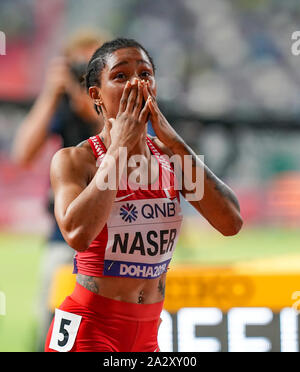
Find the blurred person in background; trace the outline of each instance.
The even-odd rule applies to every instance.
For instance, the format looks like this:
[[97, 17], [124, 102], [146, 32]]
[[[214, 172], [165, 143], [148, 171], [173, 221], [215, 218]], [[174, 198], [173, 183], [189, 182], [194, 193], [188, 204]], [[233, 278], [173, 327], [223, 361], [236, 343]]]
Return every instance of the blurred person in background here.
[[[92, 31], [82, 30], [72, 36], [65, 46], [62, 55], [53, 59], [50, 63], [47, 71], [44, 85], [34, 104], [18, 130], [13, 145], [13, 158], [16, 163], [24, 167], [29, 167], [35, 160], [43, 149], [49, 137], [56, 135], [60, 136], [62, 147], [74, 146], [100, 131], [102, 127], [102, 121], [96, 113], [92, 102], [83, 85], [84, 77], [88, 61], [94, 52], [106, 39], [104, 34]], [[43, 349], [45, 336], [48, 329], [52, 315], [49, 305], [49, 290], [57, 269], [63, 265], [72, 263], [73, 257], [72, 251], [67, 245], [59, 229], [54, 217], [53, 197], [49, 186], [48, 210], [53, 220], [53, 229], [47, 240], [47, 245], [45, 250], [41, 268], [41, 292], [39, 298], [39, 307], [38, 311], [40, 323], [38, 329], [38, 349]]]

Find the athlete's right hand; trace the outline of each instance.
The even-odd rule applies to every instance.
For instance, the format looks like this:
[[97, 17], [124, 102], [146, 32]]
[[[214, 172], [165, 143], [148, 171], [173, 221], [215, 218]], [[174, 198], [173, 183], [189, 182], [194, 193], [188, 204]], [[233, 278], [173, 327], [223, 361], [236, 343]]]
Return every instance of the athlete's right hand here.
[[120, 102], [119, 110], [116, 119], [109, 119], [111, 126], [110, 130], [111, 144], [112, 146], [121, 147], [127, 147], [128, 154], [138, 142], [144, 132], [150, 111], [149, 110], [149, 102], [147, 101], [143, 108], [143, 88], [144, 82], [136, 79], [131, 83], [128, 81], [125, 86]]

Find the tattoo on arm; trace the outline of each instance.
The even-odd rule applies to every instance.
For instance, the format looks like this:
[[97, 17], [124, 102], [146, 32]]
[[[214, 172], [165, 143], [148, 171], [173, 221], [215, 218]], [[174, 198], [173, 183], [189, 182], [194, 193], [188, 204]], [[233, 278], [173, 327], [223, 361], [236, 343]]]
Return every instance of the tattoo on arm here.
[[98, 287], [94, 280], [94, 277], [80, 274], [77, 274], [76, 281], [85, 288], [89, 290], [94, 293], [98, 294]]
[[240, 211], [240, 206], [238, 200], [235, 195], [229, 187], [214, 175], [212, 171], [200, 161], [191, 149], [185, 144], [183, 144], [185, 153], [186, 152], [188, 152], [191, 157], [192, 163], [192, 167], [203, 166], [204, 166], [204, 171], [206, 175], [206, 179], [211, 181], [214, 183], [214, 187], [215, 189], [220, 195], [228, 200]]
[[240, 213], [240, 206], [238, 200], [235, 195], [226, 184], [225, 184], [220, 180], [206, 167], [205, 168], [206, 178], [214, 183], [215, 187], [215, 190], [219, 192], [219, 194], [234, 204], [234, 205], [238, 210]]

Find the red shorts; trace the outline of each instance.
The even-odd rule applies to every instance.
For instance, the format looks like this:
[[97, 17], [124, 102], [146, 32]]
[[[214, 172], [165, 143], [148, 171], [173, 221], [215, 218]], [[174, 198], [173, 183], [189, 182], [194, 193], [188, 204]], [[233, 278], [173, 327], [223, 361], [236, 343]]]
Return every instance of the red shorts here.
[[74, 291], [70, 296], [68, 296], [59, 308], [55, 310], [55, 315], [47, 335], [45, 347], [46, 352], [60, 351], [81, 352], [150, 352], [159, 351], [157, 340], [157, 336], [161, 313], [163, 305], [163, 301], [155, 304], [140, 304], [121, 302], [97, 295], [76, 283]]

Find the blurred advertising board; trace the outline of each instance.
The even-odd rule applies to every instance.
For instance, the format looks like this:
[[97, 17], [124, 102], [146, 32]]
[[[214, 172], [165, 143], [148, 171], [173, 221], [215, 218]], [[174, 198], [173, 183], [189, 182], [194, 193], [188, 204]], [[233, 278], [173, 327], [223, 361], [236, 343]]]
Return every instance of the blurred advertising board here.
[[163, 320], [159, 333], [160, 346], [163, 351], [198, 352], [268, 352], [299, 352], [299, 323], [298, 306], [300, 294], [296, 289], [300, 279], [300, 274], [294, 273], [256, 272], [252, 270], [247, 271], [240, 269], [224, 268], [220, 269], [185, 266], [187, 267], [178, 267], [168, 273], [166, 296], [164, 311], [162, 315]]

